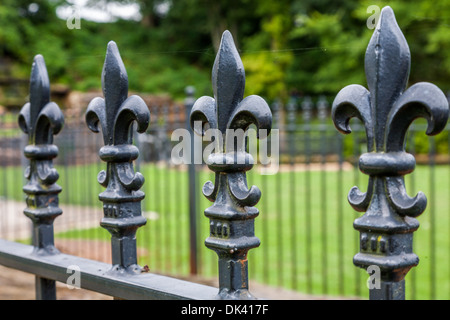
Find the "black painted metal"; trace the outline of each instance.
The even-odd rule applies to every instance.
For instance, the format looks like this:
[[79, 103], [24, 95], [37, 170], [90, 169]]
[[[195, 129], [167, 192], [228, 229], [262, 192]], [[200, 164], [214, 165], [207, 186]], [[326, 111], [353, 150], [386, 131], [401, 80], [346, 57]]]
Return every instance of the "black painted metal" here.
[[199, 284], [151, 273], [143, 273], [130, 276], [126, 274], [111, 272], [111, 265], [106, 263], [87, 259], [62, 253], [53, 255], [34, 255], [32, 246], [0, 239], [0, 263], [7, 267], [38, 275], [39, 277], [66, 283], [68, 278], [71, 274], [67, 272], [69, 266], [75, 265], [80, 267], [80, 287], [89, 290], [124, 299], [143, 300], [213, 300], [217, 293], [217, 288]]
[[194, 140], [193, 131], [190, 125], [189, 119], [195, 100], [194, 96], [195, 92], [195, 87], [190, 86], [185, 89], [186, 95], [185, 103], [186, 127], [191, 135], [190, 154], [190, 162], [188, 165], [188, 179], [189, 201], [189, 233], [190, 255], [190, 274], [194, 275], [198, 273], [198, 259], [197, 236], [197, 190], [197, 182], [196, 165], [194, 162]]
[[[53, 144], [53, 135], [58, 134], [64, 123], [62, 112], [54, 102], [50, 102], [50, 85], [44, 58], [40, 55], [36, 55], [33, 62], [30, 81], [30, 102], [26, 103], [21, 110], [19, 117], [19, 125], [23, 132], [28, 134], [28, 143], [23, 152], [30, 162], [25, 171], [25, 176], [28, 182], [23, 188], [26, 195], [27, 207], [23, 213], [32, 220], [33, 224], [32, 242], [34, 247], [34, 255], [53, 255], [59, 253], [54, 244], [53, 220], [63, 212], [58, 206], [58, 195], [61, 191], [61, 187], [55, 184], [59, 177], [57, 171], [53, 167], [53, 159], [58, 155], [58, 147]], [[41, 277], [36, 277], [36, 299], [56, 299], [56, 294], [55, 282]]]
[[365, 59], [365, 69], [369, 91], [360, 85], [350, 85], [341, 90], [335, 98], [332, 109], [332, 117], [337, 129], [344, 134], [350, 133], [349, 120], [354, 117], [359, 118], [365, 125], [368, 147], [368, 151], [359, 158], [359, 169], [370, 177], [367, 192], [363, 193], [356, 186], [349, 191], [348, 199], [353, 209], [366, 213], [354, 221], [354, 226], [360, 233], [360, 252], [354, 256], [354, 265], [367, 269], [371, 265], [380, 267], [381, 275], [380, 289], [374, 285], [370, 292], [370, 299], [405, 299], [404, 278], [410, 269], [418, 264], [419, 259], [413, 252], [413, 233], [420, 225], [415, 218], [424, 211], [427, 203], [425, 195], [420, 191], [413, 199], [406, 194], [403, 175], [413, 172], [415, 165], [415, 158], [404, 150], [405, 136], [412, 121], [421, 116], [428, 121], [427, 135], [436, 135], [445, 127], [448, 117], [448, 101], [440, 89], [429, 83], [418, 83], [405, 90], [410, 70], [410, 54], [408, 45], [395, 19], [394, 13], [390, 7], [385, 7], [382, 11], [376, 28], [367, 48]]
[[[205, 214], [210, 220], [210, 235], [205, 242], [206, 246], [216, 252], [219, 258], [219, 299], [253, 299], [248, 289], [248, 267], [247, 254], [249, 249], [259, 246], [260, 241], [254, 234], [254, 219], [260, 213], [254, 206], [259, 201], [261, 194], [259, 189], [254, 186], [248, 189], [245, 172], [251, 169], [253, 165], [253, 160], [247, 152], [244, 141], [239, 141], [235, 144], [229, 130], [235, 130], [240, 129], [246, 131], [251, 124], [255, 124], [258, 129], [265, 129], [268, 133], [271, 128], [272, 117], [270, 109], [266, 102], [258, 96], [253, 95], [243, 99], [245, 80], [244, 69], [230, 32], [225, 31], [213, 66], [212, 75], [214, 98], [205, 96], [198, 99], [193, 106], [190, 121], [195, 133], [201, 135], [205, 134], [205, 125], [209, 124], [210, 128], [218, 130], [224, 142], [221, 149], [210, 155], [207, 162], [210, 169], [215, 172], [215, 183], [208, 181], [203, 187], [203, 194], [215, 204], [205, 210]], [[200, 129], [196, 125], [196, 120], [202, 123]]]
[[137, 263], [136, 239], [135, 235], [138, 228], [146, 223], [146, 219], [141, 214], [141, 201], [144, 197], [144, 193], [139, 190], [144, 182], [144, 177], [139, 173], [135, 173], [133, 167], [133, 160], [137, 159], [139, 151], [133, 144], [133, 122], [137, 122], [137, 131], [142, 133], [147, 129], [150, 119], [150, 113], [146, 104], [141, 98], [135, 95], [128, 97], [128, 78], [116, 44], [111, 41], [108, 45], [102, 76], [102, 87], [105, 98], [95, 97], [90, 103], [86, 112], [86, 121], [89, 128], [94, 132], [99, 132], [100, 123], [105, 145], [99, 152], [100, 158], [107, 163], [107, 171], [102, 170], [98, 175], [98, 182], [107, 189], [98, 196], [103, 203], [104, 217], [100, 224], [111, 233], [112, 257], [113, 270], [130, 273], [141, 273], [141, 268]]

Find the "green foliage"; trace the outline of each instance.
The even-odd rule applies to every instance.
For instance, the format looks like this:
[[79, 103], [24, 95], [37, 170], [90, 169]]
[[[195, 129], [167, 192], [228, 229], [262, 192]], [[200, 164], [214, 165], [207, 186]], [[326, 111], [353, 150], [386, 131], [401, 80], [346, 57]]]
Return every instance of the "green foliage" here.
[[[360, 0], [351, 1], [313, 0], [282, 0], [278, 1], [258, 0], [201, 0], [179, 1], [151, 0], [107, 0], [107, 2], [138, 3], [141, 8], [142, 21], [125, 21], [120, 19], [113, 23], [98, 23], [82, 20], [81, 29], [68, 30], [65, 20], [56, 17], [56, 8], [66, 2], [62, 0], [36, 0], [39, 10], [30, 10], [30, 0], [3, 0], [0, 5], [0, 57], [12, 62], [11, 69], [13, 77], [25, 78], [29, 76], [30, 64], [34, 55], [40, 52], [45, 57], [52, 83], [60, 82], [79, 90], [99, 89], [100, 85], [99, 76], [102, 67], [106, 45], [111, 39], [117, 42], [129, 74], [131, 90], [156, 94], [165, 93], [181, 99], [186, 85], [195, 85], [198, 95], [211, 94], [210, 74], [221, 33], [227, 28], [232, 32], [243, 60], [247, 76], [247, 94], [258, 94], [270, 99], [278, 97], [286, 101], [292, 93], [313, 95], [324, 94], [333, 96], [344, 86], [353, 83], [365, 85], [364, 53], [372, 32], [366, 25], [367, 20], [373, 13], [366, 9], [371, 5], [383, 6], [389, 5], [394, 9], [397, 20], [409, 43], [412, 56], [410, 83], [430, 80], [446, 92], [450, 87], [450, 35], [448, 31], [450, 12], [450, 0], [439, 1], [419, 0], [412, 4], [405, 0], [386, 1]], [[155, 9], [164, 2], [171, 5], [164, 15]], [[100, 0], [91, 0], [92, 5]]]
[[293, 55], [291, 51], [284, 51], [287, 43], [287, 36], [292, 24], [291, 18], [288, 11], [286, 12], [286, 1], [262, 3], [259, 9], [259, 14], [261, 14], [261, 26], [262, 32], [248, 38], [244, 44], [244, 51], [242, 58], [246, 69], [247, 81], [247, 90], [250, 89], [251, 93], [261, 95], [271, 99], [282, 98], [287, 99], [289, 91], [286, 80], [286, 72], [293, 59]]

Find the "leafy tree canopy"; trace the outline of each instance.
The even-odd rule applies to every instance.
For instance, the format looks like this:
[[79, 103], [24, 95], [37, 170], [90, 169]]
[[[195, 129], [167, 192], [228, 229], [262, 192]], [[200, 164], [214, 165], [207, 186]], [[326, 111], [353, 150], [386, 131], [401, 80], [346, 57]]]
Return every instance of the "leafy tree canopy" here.
[[52, 83], [59, 82], [81, 91], [100, 87], [99, 79], [107, 43], [111, 39], [117, 42], [128, 71], [131, 90], [153, 93], [166, 93], [182, 99], [186, 85], [195, 85], [198, 95], [211, 94], [210, 73], [222, 32], [227, 29], [232, 32], [243, 60], [247, 76], [246, 94], [258, 94], [270, 99], [278, 98], [287, 99], [293, 94], [326, 95], [334, 96], [343, 86], [353, 83], [365, 85], [364, 64], [364, 53], [373, 30], [368, 28], [367, 21], [373, 13], [367, 10], [372, 4], [381, 7], [389, 5], [393, 8], [398, 22], [410, 46], [412, 57], [410, 82], [431, 81], [446, 91], [450, 89], [450, 20], [450, 0], [434, 1], [427, 0], [407, 1], [356, 0], [352, 1], [330, 0], [90, 0], [88, 4], [99, 6], [111, 2], [134, 3], [139, 5], [142, 20], [119, 20], [109, 23], [99, 23], [81, 20], [81, 29], [68, 30], [66, 22], [55, 14], [58, 6], [71, 4], [63, 0], [3, 0], [0, 4], [0, 59], [9, 63], [13, 77], [25, 78], [29, 76], [30, 64], [34, 55], [40, 52], [45, 57]]

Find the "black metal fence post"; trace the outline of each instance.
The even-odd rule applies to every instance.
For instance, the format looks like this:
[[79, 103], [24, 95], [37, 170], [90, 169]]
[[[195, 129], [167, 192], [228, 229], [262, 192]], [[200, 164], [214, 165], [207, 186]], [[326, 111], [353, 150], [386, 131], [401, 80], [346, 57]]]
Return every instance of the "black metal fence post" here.
[[[53, 160], [58, 154], [58, 147], [53, 144], [53, 136], [59, 133], [64, 123], [62, 112], [54, 102], [50, 102], [50, 85], [44, 58], [38, 54], [34, 59], [31, 73], [30, 86], [30, 101], [22, 107], [18, 120], [20, 128], [28, 135], [28, 144], [24, 149], [24, 154], [30, 161], [29, 165], [25, 170], [25, 176], [28, 182], [22, 189], [26, 194], [27, 207], [23, 213], [33, 221], [32, 243], [35, 248], [35, 254], [42, 255], [50, 255], [59, 253], [54, 244], [54, 234], [53, 225], [54, 219], [63, 212], [58, 206], [58, 195], [61, 191], [61, 187], [55, 183], [60, 176], [53, 167]], [[36, 299], [56, 299], [56, 292], [55, 281], [36, 276]]]
[[305, 257], [306, 261], [306, 265], [307, 285], [306, 292], [310, 294], [312, 293], [312, 274], [313, 270], [312, 263], [313, 258], [312, 245], [312, 213], [311, 170], [311, 158], [312, 154], [311, 149], [311, 131], [312, 110], [313, 104], [310, 96], [306, 96], [301, 104], [301, 109], [303, 122], [304, 138], [305, 166], [306, 167], [304, 184], [305, 192], [305, 205], [304, 209], [305, 215], [305, 241], [306, 247], [305, 249], [306, 253]]
[[189, 213], [189, 232], [190, 254], [190, 274], [194, 275], [198, 273], [198, 260], [197, 237], [197, 182], [196, 165], [194, 162], [194, 138], [193, 131], [190, 125], [189, 119], [195, 100], [194, 96], [195, 92], [195, 87], [189, 86], [185, 88], [186, 97], [185, 102], [186, 122], [186, 126], [191, 136], [190, 153], [191, 157], [188, 166], [188, 179]]
[[139, 152], [138, 148], [132, 144], [133, 136], [133, 122], [137, 122], [137, 131], [141, 133], [145, 132], [149, 124], [150, 114], [148, 107], [142, 99], [135, 95], [128, 97], [128, 78], [116, 44], [111, 41], [108, 45], [102, 76], [102, 87], [105, 98], [95, 97], [90, 103], [86, 112], [86, 122], [90, 130], [94, 132], [99, 132], [99, 123], [101, 127], [105, 146], [101, 148], [99, 154], [101, 159], [107, 163], [107, 170], [102, 170], [98, 175], [98, 182], [107, 189], [98, 196], [103, 203], [104, 217], [101, 221], [101, 225], [111, 233], [112, 257], [113, 270], [120, 272], [140, 273], [141, 269], [137, 264], [136, 231], [146, 223], [146, 218], [141, 215], [141, 201], [144, 197], [144, 193], [139, 190], [144, 182], [144, 177], [139, 173], [134, 173], [133, 160], [137, 159]]
[[[297, 97], [291, 96], [286, 106], [287, 116], [287, 124], [286, 129], [288, 137], [290, 170], [295, 173], [296, 155], [297, 148], [296, 145], [297, 126], [298, 128], [297, 119]], [[298, 214], [295, 202], [295, 197], [290, 197], [290, 217], [289, 221], [291, 234], [291, 245], [292, 263], [291, 280], [292, 286], [295, 291], [297, 288], [298, 276], [297, 253], [297, 246], [298, 240], [296, 236], [296, 230], [298, 226], [297, 219]], [[297, 190], [296, 185], [296, 174], [290, 174], [289, 183], [289, 191], [296, 195]]]
[[203, 194], [215, 204], [205, 210], [205, 214], [210, 220], [210, 235], [205, 242], [206, 246], [216, 252], [219, 258], [219, 299], [251, 299], [254, 297], [249, 293], [247, 253], [249, 249], [259, 246], [260, 242], [254, 233], [254, 219], [260, 213], [254, 206], [259, 201], [261, 194], [258, 188], [254, 186], [248, 190], [246, 176], [246, 172], [252, 168], [254, 160], [246, 151], [245, 134], [237, 138], [237, 147], [235, 142], [236, 134], [239, 129], [244, 133], [251, 124], [255, 124], [258, 130], [265, 130], [270, 131], [272, 119], [270, 108], [264, 100], [258, 96], [253, 95], [243, 99], [245, 80], [244, 69], [230, 32], [224, 31], [213, 68], [212, 75], [214, 98], [205, 96], [198, 99], [193, 107], [190, 119], [194, 132], [200, 135], [204, 135], [206, 122], [216, 133], [215, 139], [222, 140], [222, 145], [216, 140], [219, 146], [208, 158], [208, 167], [215, 172], [215, 183], [208, 181], [203, 187]]
[[424, 117], [428, 122], [427, 135], [435, 135], [444, 129], [448, 118], [448, 101], [440, 89], [431, 83], [418, 83], [405, 90], [410, 71], [410, 54], [407, 42], [398, 26], [392, 8], [386, 7], [382, 9], [378, 24], [367, 48], [365, 59], [365, 69], [369, 91], [360, 85], [350, 85], [341, 90], [335, 98], [332, 109], [332, 115], [336, 128], [344, 134], [350, 133], [349, 120], [354, 117], [359, 118], [365, 125], [368, 146], [368, 151], [359, 158], [359, 169], [370, 177], [366, 194], [355, 187], [351, 189], [347, 198], [353, 208], [366, 214], [354, 221], [354, 226], [360, 233], [360, 252], [354, 256], [354, 264], [371, 272], [370, 299], [405, 299], [405, 287], [404, 278], [410, 269], [418, 264], [419, 259], [413, 252], [413, 233], [420, 225], [415, 218], [425, 210], [427, 199], [421, 191], [413, 199], [407, 195], [403, 176], [413, 171], [415, 167], [415, 157], [404, 150], [405, 136], [409, 126], [417, 117]]
[[328, 267], [328, 249], [327, 242], [328, 238], [327, 229], [327, 201], [328, 197], [327, 186], [326, 158], [327, 154], [327, 128], [326, 124], [328, 104], [324, 96], [321, 96], [317, 102], [317, 116], [320, 122], [319, 124], [321, 151], [321, 174], [320, 178], [321, 182], [321, 200], [320, 198], [321, 206], [321, 239], [322, 243], [321, 247], [322, 251], [322, 258], [321, 262], [322, 268], [322, 292], [327, 295], [328, 291], [328, 279], [327, 275]]

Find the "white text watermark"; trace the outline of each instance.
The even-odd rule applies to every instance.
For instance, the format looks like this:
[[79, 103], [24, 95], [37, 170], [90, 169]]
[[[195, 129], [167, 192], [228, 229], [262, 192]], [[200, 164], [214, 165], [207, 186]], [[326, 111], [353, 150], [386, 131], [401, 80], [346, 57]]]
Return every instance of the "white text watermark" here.
[[376, 265], [370, 265], [366, 270], [369, 275], [370, 275], [367, 281], [367, 285], [368, 289], [380, 289], [381, 287], [381, 274], [380, 267]]
[[378, 22], [380, 14], [381, 11], [379, 6], [375, 5], [370, 5], [367, 9], [367, 13], [372, 13], [372, 15], [368, 18], [366, 22], [367, 28], [372, 29], [374, 29], [376, 26]]
[[80, 10], [78, 7], [72, 5], [71, 10], [72, 8], [72, 12], [69, 16], [66, 21], [66, 25], [68, 29], [72, 30], [73, 29], [81, 29], [81, 25]]
[[75, 289], [80, 289], [81, 287], [81, 270], [79, 266], [75, 265], [71, 265], [67, 267], [66, 272], [67, 273], [71, 275], [67, 278], [66, 284], [67, 288], [72, 290]]
[[[203, 137], [195, 135], [191, 139], [191, 131], [181, 128], [173, 131], [171, 136], [171, 140], [180, 142], [172, 148], [171, 155], [171, 161], [174, 165], [189, 164], [196, 164], [209, 163], [211, 159], [214, 159], [214, 164], [262, 164], [261, 173], [267, 175], [277, 173], [279, 168], [279, 129], [271, 129], [270, 138], [268, 136], [268, 130], [264, 129], [257, 130], [250, 128], [244, 131], [243, 129], [227, 129], [224, 136], [218, 129], [209, 129], [204, 132]], [[244, 154], [248, 151], [249, 156], [223, 157], [213, 157], [214, 155], [223, 154], [225, 149], [228, 155], [233, 154]], [[194, 129], [197, 133], [202, 131], [202, 121], [194, 121]], [[202, 150], [202, 146], [205, 141], [210, 143]], [[270, 156], [269, 153], [269, 141], [270, 143]]]

